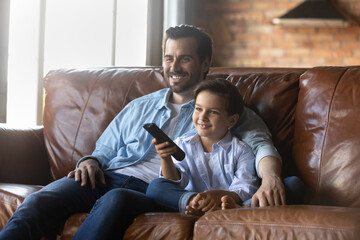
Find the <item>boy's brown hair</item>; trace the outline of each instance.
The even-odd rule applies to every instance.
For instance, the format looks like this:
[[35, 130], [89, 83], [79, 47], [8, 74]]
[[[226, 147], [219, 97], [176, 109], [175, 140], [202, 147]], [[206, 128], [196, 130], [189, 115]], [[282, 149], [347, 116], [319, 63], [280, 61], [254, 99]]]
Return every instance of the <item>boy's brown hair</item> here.
[[244, 102], [242, 97], [237, 87], [230, 82], [224, 79], [215, 79], [211, 80], [205, 80], [199, 83], [194, 91], [194, 96], [195, 102], [199, 93], [203, 91], [208, 91], [219, 96], [224, 98], [226, 104], [225, 109], [229, 115], [238, 114], [240, 117], [244, 110]]

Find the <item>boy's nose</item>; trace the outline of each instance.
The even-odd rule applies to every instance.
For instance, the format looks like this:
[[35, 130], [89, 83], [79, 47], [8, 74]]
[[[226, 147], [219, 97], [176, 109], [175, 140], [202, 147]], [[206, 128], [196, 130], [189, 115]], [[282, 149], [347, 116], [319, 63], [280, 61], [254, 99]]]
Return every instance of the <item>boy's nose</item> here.
[[200, 120], [205, 122], [208, 121], [207, 113], [204, 112], [200, 114], [199, 118]]

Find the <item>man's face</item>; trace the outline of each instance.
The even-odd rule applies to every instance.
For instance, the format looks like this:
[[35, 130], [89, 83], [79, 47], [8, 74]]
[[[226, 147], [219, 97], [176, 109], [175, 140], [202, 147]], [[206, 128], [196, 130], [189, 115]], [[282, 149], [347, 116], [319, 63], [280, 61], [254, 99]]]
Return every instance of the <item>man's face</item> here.
[[207, 71], [209, 67], [208, 60], [200, 61], [196, 51], [197, 51], [197, 41], [193, 38], [189, 37], [187, 38], [173, 39], [169, 39], [166, 41], [163, 64], [164, 74], [166, 80], [169, 88], [175, 93], [186, 93], [193, 90], [194, 86], [203, 79], [203, 75], [205, 71]]

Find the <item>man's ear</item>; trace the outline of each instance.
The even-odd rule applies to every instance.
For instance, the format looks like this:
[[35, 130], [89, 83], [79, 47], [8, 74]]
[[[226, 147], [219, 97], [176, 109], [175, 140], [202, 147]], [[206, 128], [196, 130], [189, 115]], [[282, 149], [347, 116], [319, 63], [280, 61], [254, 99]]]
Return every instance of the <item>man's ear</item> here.
[[209, 71], [210, 66], [210, 62], [209, 58], [206, 58], [206, 60], [205, 58], [201, 64], [202, 72], [204, 73]]
[[234, 114], [230, 116], [229, 127], [232, 127], [238, 122], [239, 118], [239, 114]]

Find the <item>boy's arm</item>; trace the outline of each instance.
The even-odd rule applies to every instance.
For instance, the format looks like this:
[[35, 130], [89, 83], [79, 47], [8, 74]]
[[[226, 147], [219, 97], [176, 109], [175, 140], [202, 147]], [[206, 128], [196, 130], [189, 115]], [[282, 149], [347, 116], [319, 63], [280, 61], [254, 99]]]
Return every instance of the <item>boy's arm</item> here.
[[152, 143], [154, 144], [157, 152], [161, 159], [161, 171], [163, 176], [168, 179], [173, 180], [175, 181], [180, 180], [180, 175], [171, 158], [171, 154], [175, 153], [177, 150], [176, 151], [176, 146], [170, 147], [168, 147], [169, 143], [168, 142], [160, 143], [162, 144], [157, 144], [156, 139], [153, 139]]

